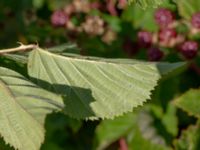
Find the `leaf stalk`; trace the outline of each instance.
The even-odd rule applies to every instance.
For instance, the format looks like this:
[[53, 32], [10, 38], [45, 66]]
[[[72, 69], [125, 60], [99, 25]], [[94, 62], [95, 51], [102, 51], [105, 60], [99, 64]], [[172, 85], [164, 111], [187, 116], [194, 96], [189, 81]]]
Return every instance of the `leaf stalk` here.
[[20, 46], [15, 48], [4, 49], [0, 50], [0, 55], [4, 55], [4, 54], [16, 52], [30, 50], [37, 48], [38, 48], [38, 45], [36, 44], [25, 45], [21, 43], [20, 42]]

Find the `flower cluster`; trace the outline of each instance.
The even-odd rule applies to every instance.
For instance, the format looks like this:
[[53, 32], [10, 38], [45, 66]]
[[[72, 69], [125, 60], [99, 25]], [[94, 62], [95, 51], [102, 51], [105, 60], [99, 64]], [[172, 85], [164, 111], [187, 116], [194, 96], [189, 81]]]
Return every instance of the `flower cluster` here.
[[[199, 47], [198, 42], [192, 39], [191, 36], [200, 33], [200, 12], [193, 14], [190, 21], [180, 19], [176, 19], [176, 15], [170, 10], [166, 8], [158, 8], [154, 14], [154, 20], [159, 28], [158, 32], [150, 32], [146, 30], [138, 30], [136, 36], [137, 40], [133, 41], [132, 39], [125, 37], [122, 43], [122, 48], [126, 54], [131, 57], [138, 53], [140, 49], [146, 49], [146, 55], [149, 61], [159, 61], [168, 54], [162, 49], [168, 48], [169, 49], [176, 49], [176, 51], [183, 59], [187, 60], [191, 60], [197, 56]], [[51, 22], [54, 27], [64, 27], [68, 31], [75, 34], [85, 33], [91, 37], [98, 36], [105, 44], [110, 44], [118, 38], [118, 33], [112, 29], [106, 21], [102, 17], [99, 13], [106, 13], [112, 16], [116, 16], [120, 18], [120, 14], [127, 5], [127, 0], [106, 0], [102, 1], [98, 0], [97, 1], [83, 0], [72, 0], [72, 2], [61, 9], [63, 10], [57, 10], [53, 12], [51, 18]], [[184, 33], [177, 30], [181, 25], [185, 25], [189, 30], [188, 32]], [[93, 11], [98, 11], [98, 15], [94, 15]]]
[[[66, 6], [61, 10], [57, 10], [52, 14], [51, 19], [51, 24], [55, 27], [64, 27], [69, 31], [73, 32], [74, 33], [83, 33], [83, 32], [91, 36], [101, 36], [102, 41], [109, 44], [110, 43], [116, 39], [117, 35], [101, 17], [96, 15], [91, 15], [90, 11], [91, 12], [95, 10], [99, 10], [99, 11], [108, 13], [111, 15], [118, 15], [117, 7], [119, 9], [123, 9], [126, 5], [126, 0], [119, 0], [118, 2], [114, 0], [110, 0], [103, 2], [98, 1], [92, 2], [88, 0], [73, 0], [71, 3]], [[81, 18], [78, 20], [82, 20], [78, 23], [73, 22], [74, 18]]]
[[[154, 17], [155, 21], [159, 27], [159, 31], [155, 33], [153, 33], [146, 31], [139, 31], [137, 35], [138, 41], [140, 47], [147, 48], [147, 55], [149, 60], [152, 61], [158, 61], [162, 59], [164, 55], [164, 52], [160, 50], [162, 47], [167, 48], [175, 48], [186, 60], [190, 60], [196, 57], [197, 55], [199, 46], [197, 41], [191, 40], [189, 39], [190, 35], [190, 33], [194, 34], [199, 33], [200, 25], [200, 13], [197, 13], [193, 15], [191, 20], [188, 24], [188, 22], [181, 21], [179, 20], [175, 20], [175, 15], [168, 9], [164, 8], [160, 8], [155, 11]], [[177, 27], [184, 23], [184, 24], [187, 24], [187, 25], [191, 32], [185, 34], [176, 32]]]

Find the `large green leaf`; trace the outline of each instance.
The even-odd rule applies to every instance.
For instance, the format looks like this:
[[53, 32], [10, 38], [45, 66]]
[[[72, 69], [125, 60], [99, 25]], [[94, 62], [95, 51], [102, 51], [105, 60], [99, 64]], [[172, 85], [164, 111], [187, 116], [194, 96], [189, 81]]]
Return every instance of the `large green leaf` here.
[[45, 116], [55, 110], [56, 111], [64, 109], [64, 105], [61, 97], [40, 88], [36, 85], [32, 83], [18, 73], [6, 68], [0, 67], [0, 110], [0, 135], [3, 136], [4, 140], [11, 145], [20, 150], [38, 150], [44, 139], [44, 131], [43, 127]]
[[[37, 79], [39, 85], [54, 91], [62, 95], [67, 99], [65, 100], [66, 106], [66, 113], [72, 117], [79, 118], [112, 118], [121, 115], [126, 112], [132, 111], [133, 108], [143, 104], [146, 100], [150, 98], [150, 93], [154, 88], [160, 78], [162, 73], [165, 74], [175, 69], [179, 68], [184, 64], [161, 64], [140, 62], [123, 59], [104, 59], [87, 57], [83, 58], [76, 56], [66, 56], [66, 57], [54, 54], [38, 48], [30, 54], [28, 65], [28, 72], [31, 77]], [[42, 81], [49, 83], [48, 85]]]
[[199, 124], [198, 124], [194, 126], [190, 126], [187, 130], [183, 130], [183, 131], [180, 137], [174, 141], [175, 150], [199, 150], [200, 148], [200, 128]]
[[4, 82], [12, 93], [18, 103], [26, 109], [35, 119], [43, 125], [46, 114], [53, 112], [51, 111], [56, 111], [61, 110], [64, 108], [64, 104], [61, 96], [56, 95], [52, 93], [40, 88], [18, 73], [9, 69], [2, 67], [0, 67], [0, 80]]
[[16, 149], [23, 150], [28, 150], [26, 149], [33, 150], [38, 150], [40, 146], [44, 139], [44, 133], [43, 128], [41, 125], [31, 114], [27, 113], [27, 110], [17, 102], [15, 98], [10, 91], [6, 85], [2, 82], [0, 82], [0, 131], [0, 135], [4, 137], [5, 142], [10, 144], [16, 148]]
[[195, 89], [191, 89], [193, 90], [190, 90], [175, 100], [174, 102], [177, 106], [185, 111], [190, 115], [193, 115], [199, 118], [200, 118], [200, 100], [199, 102], [200, 96], [200, 90]]

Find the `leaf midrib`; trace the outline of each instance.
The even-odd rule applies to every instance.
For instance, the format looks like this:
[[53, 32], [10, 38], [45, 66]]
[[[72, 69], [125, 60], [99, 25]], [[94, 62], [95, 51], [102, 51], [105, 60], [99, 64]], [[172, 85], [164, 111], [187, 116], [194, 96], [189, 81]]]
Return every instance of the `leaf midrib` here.
[[[119, 60], [121, 59], [110, 59], [102, 58], [98, 60], [92, 59], [94, 60], [91, 60], [84, 58], [84, 55], [83, 58], [74, 57], [66, 56], [59, 55], [52, 53], [49, 52], [45, 50], [39, 48], [35, 50], [38, 51], [42, 51], [40, 52], [45, 53], [50, 56], [63, 58], [64, 59], [70, 60], [74, 60], [82, 62], [95, 63], [109, 64], [118, 65], [116, 66], [121, 65], [128, 65], [132, 66], [133, 65], [137, 65], [142, 63], [146, 65], [156, 64], [157, 63], [150, 62], [146, 62], [137, 60], [137, 62], [132, 60], [126, 59], [123, 60], [131, 61], [129, 62], [131, 63], [127, 62], [123, 62], [125, 63], [119, 62], [110, 62], [113, 60], [113, 61], [115, 60]], [[80, 55], [79, 57], [81, 57]]]

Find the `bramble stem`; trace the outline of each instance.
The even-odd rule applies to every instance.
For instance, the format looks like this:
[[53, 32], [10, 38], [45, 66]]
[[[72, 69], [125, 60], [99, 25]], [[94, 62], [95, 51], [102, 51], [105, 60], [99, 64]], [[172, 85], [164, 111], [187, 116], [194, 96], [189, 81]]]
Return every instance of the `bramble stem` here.
[[119, 149], [122, 150], [128, 150], [128, 146], [126, 142], [125, 137], [124, 139], [123, 137], [119, 139], [119, 147], [120, 145]]
[[25, 45], [24, 45], [20, 43], [20, 46], [15, 48], [4, 49], [0, 50], [0, 55], [6, 54], [9, 53], [17, 52], [21, 51], [30, 50], [34, 49], [38, 47], [39, 46], [35, 44]]

